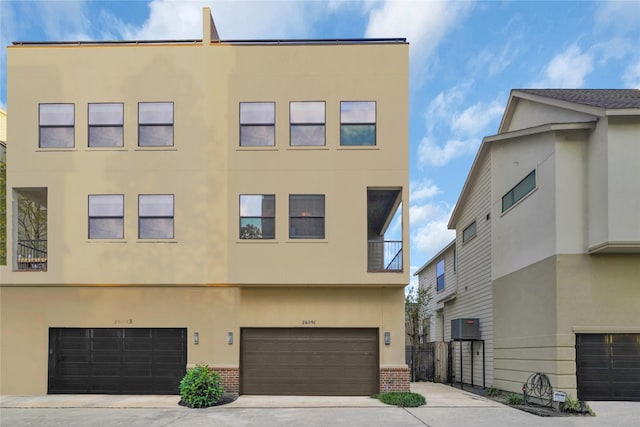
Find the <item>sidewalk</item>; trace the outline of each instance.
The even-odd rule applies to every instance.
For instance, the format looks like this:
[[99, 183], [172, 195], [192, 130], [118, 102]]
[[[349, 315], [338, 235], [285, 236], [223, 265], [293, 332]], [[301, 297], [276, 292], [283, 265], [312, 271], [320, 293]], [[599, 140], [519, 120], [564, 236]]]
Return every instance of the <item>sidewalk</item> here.
[[[183, 407], [178, 405], [181, 396], [175, 395], [54, 395], [32, 396], [0, 396], [0, 408], [170, 408], [174, 409]], [[378, 400], [365, 396], [267, 396], [243, 395], [233, 402], [217, 408], [352, 408], [389, 407]], [[494, 407], [503, 405], [471, 393], [442, 384], [423, 382], [411, 384], [411, 390], [426, 397], [427, 407]]]

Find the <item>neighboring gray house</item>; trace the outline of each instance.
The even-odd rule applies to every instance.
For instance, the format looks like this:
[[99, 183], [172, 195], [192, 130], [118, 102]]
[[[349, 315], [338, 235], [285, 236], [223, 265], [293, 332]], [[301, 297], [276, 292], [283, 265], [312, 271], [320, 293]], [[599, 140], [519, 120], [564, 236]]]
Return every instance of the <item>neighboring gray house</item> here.
[[[449, 223], [449, 228], [456, 230], [456, 241], [418, 271], [421, 287], [430, 285], [438, 262], [454, 257], [455, 273], [450, 279], [445, 268], [445, 293], [436, 296], [434, 338], [438, 340], [438, 317], [441, 312], [445, 340], [449, 340], [451, 319], [479, 318], [486, 359], [486, 384], [518, 393], [531, 373], [542, 372], [549, 376], [552, 386], [584, 400], [640, 400], [640, 223], [640, 90], [536, 89], [512, 91], [497, 135], [484, 137]], [[468, 382], [470, 355], [474, 354], [474, 383], [482, 383], [482, 364], [479, 344], [455, 346], [463, 352], [465, 366], [463, 382]], [[450, 281], [456, 289], [447, 288]]]

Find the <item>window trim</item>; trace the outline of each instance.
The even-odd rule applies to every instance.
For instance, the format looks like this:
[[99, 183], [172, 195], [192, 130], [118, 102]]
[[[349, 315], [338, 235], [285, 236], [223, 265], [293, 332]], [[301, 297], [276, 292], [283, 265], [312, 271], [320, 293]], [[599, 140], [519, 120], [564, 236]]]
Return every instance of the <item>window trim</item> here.
[[[443, 291], [445, 288], [445, 259], [443, 258], [436, 262], [436, 288], [437, 292]], [[438, 274], [438, 270], [440, 265], [442, 265], [442, 274]]]
[[[38, 148], [46, 150], [64, 150], [75, 149], [75, 103], [67, 103], [62, 102], [58, 103], [38, 103], [38, 127], [39, 131], [38, 138]], [[42, 114], [41, 107], [44, 105], [70, 105], [73, 107], [72, 112], [73, 123], [70, 125], [42, 125]], [[70, 146], [58, 147], [42, 146], [42, 129], [45, 128], [72, 128], [72, 143]]]
[[[175, 194], [165, 193], [161, 194], [153, 193], [146, 193], [144, 194], [138, 194], [138, 239], [146, 241], [151, 240], [171, 240], [175, 239]], [[140, 215], [140, 203], [141, 197], [146, 196], [172, 196], [172, 216], [144, 216]], [[141, 219], [148, 219], [151, 218], [158, 218], [165, 219], [172, 218], [172, 233], [170, 237], [141, 237], [140, 233], [141, 227], [140, 228]]]
[[[175, 106], [173, 101], [139, 101], [138, 104], [137, 114], [138, 128], [138, 136], [137, 147], [142, 148], [167, 148], [175, 146]], [[141, 104], [171, 104], [171, 123], [142, 123], [140, 120], [140, 108]], [[140, 142], [141, 132], [141, 128], [146, 127], [166, 127], [171, 126], [171, 145], [141, 145]]]
[[[88, 227], [87, 234], [89, 240], [121, 240], [125, 238], [124, 233], [124, 217], [125, 207], [124, 194], [108, 194], [104, 193], [102, 194], [89, 194], [87, 200]], [[101, 196], [121, 196], [122, 206], [122, 216], [91, 216], [91, 197], [99, 197]], [[122, 220], [122, 224], [121, 237], [91, 237], [91, 219], [111, 219], [113, 218], [118, 218]]]
[[[340, 107], [339, 111], [340, 117], [340, 142], [339, 146], [342, 148], [347, 147], [351, 148], [354, 147], [377, 147], [377, 127], [378, 129], [377, 120], [377, 100], [347, 100], [345, 101], [340, 101]], [[343, 103], [374, 103], [374, 122], [354, 122], [344, 123], [342, 116], [342, 107]], [[344, 126], [364, 126], [367, 125], [373, 125], [373, 144], [343, 144], [342, 130]]]
[[[244, 241], [254, 241], [275, 240], [276, 236], [276, 194], [257, 194], [253, 193], [251, 194], [240, 194], [239, 197], [239, 232], [238, 239]], [[272, 196], [274, 209], [273, 210], [273, 216], [242, 216], [242, 196]], [[242, 237], [242, 218], [259, 219], [273, 219], [274, 224], [273, 226], [274, 228], [273, 237], [246, 238]]]
[[[299, 147], [326, 147], [326, 101], [289, 101], [289, 146], [298, 148]], [[308, 103], [323, 104], [323, 119], [322, 123], [316, 122], [294, 122], [291, 117], [292, 111], [292, 104], [303, 104]], [[323, 130], [323, 139], [321, 145], [309, 144], [293, 144], [292, 137], [292, 130], [294, 126], [299, 127], [303, 127], [322, 126]]]
[[[239, 130], [238, 139], [239, 147], [243, 148], [256, 149], [273, 149], [276, 145], [276, 101], [240, 101], [238, 110], [239, 116], [238, 115]], [[273, 116], [272, 123], [242, 123], [242, 104], [272, 104], [273, 108]], [[242, 140], [242, 131], [243, 127], [266, 127], [271, 126], [273, 133], [273, 144], [267, 145], [243, 145]]]
[[[475, 220], [468, 225], [468, 226], [463, 229], [462, 234], [462, 240], [463, 244], [466, 243], [471, 240], [477, 236], [477, 225]], [[466, 231], [470, 229], [473, 225], [474, 230], [472, 235], [468, 237], [465, 237], [465, 235]]]
[[[124, 102], [93, 102], [87, 104], [87, 147], [92, 148], [104, 149], [115, 148], [124, 148]], [[91, 114], [90, 110], [92, 105], [121, 105], [122, 107], [121, 114], [122, 124], [91, 124]], [[120, 128], [122, 131], [122, 138], [119, 145], [97, 146], [91, 146], [91, 128], [108, 128]]]
[[[326, 239], [326, 194], [303, 194], [297, 193], [295, 194], [289, 194], [289, 211], [288, 215], [289, 219], [289, 233], [288, 235], [290, 240], [322, 240]], [[291, 208], [292, 206], [292, 198], [299, 196], [321, 196], [323, 201], [323, 216], [292, 216]], [[292, 218], [322, 218], [323, 222], [323, 232], [322, 236], [315, 237], [303, 236], [302, 237], [292, 236], [291, 232], [292, 226], [291, 222]]]
[[[501, 204], [502, 214], [510, 210], [517, 205], [535, 190], [537, 189], [537, 172], [535, 168], [514, 186], [502, 196], [501, 200]], [[515, 191], [519, 186], [523, 185], [528, 178], [533, 175], [533, 187], [526, 192], [521, 195], [517, 200], [514, 196]], [[507, 196], [511, 196], [510, 205], [505, 208], [505, 199]]]

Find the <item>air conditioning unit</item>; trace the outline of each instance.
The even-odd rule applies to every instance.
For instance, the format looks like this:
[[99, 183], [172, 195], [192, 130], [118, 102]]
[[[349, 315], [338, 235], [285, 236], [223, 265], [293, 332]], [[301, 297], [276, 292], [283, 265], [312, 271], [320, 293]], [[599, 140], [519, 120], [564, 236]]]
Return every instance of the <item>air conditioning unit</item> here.
[[462, 318], [451, 320], [451, 340], [480, 340], [479, 322], [479, 318]]

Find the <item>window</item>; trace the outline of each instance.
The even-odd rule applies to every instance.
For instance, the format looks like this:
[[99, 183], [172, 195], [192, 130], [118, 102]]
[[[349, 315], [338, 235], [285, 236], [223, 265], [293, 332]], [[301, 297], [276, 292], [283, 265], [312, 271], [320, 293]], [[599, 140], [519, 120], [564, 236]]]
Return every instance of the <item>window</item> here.
[[372, 146], [376, 145], [376, 101], [371, 101], [343, 102], [341, 104], [341, 129], [340, 144], [343, 146]]
[[39, 147], [44, 148], [73, 148], [75, 143], [75, 134], [74, 130], [75, 118], [75, 108], [74, 104], [39, 104], [39, 125], [40, 129], [39, 142]]
[[476, 223], [475, 221], [472, 223], [463, 230], [463, 243], [467, 241], [476, 236]]
[[174, 236], [174, 195], [139, 195], [139, 239], [172, 239]]
[[240, 239], [275, 239], [275, 195], [240, 195]]
[[534, 170], [529, 174], [521, 181], [507, 193], [502, 197], [502, 212], [504, 212], [516, 203], [533, 190], [536, 186], [536, 179], [535, 170]]
[[456, 273], [457, 271], [457, 252], [456, 248], [454, 248], [453, 255], [453, 272]]
[[437, 291], [440, 291], [444, 289], [445, 285], [444, 281], [445, 263], [444, 259], [439, 261], [438, 261], [436, 265], [437, 287]]
[[139, 126], [138, 145], [141, 147], [169, 147], [174, 145], [173, 137], [174, 123], [174, 106], [172, 102], [159, 102], [155, 103], [147, 102], [140, 102], [138, 105], [138, 120]]
[[290, 146], [325, 146], [325, 102], [290, 102]]
[[89, 239], [122, 239], [124, 226], [124, 195], [88, 195], [89, 227], [88, 228]]
[[323, 239], [325, 236], [325, 195], [289, 195], [289, 225], [290, 231], [288, 236], [292, 239]]
[[240, 105], [240, 146], [275, 146], [275, 102], [242, 102]]
[[88, 142], [89, 147], [123, 147], [123, 103], [90, 103], [88, 107], [88, 123], [89, 127]]

